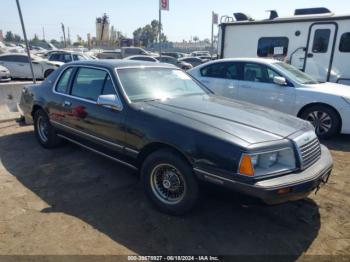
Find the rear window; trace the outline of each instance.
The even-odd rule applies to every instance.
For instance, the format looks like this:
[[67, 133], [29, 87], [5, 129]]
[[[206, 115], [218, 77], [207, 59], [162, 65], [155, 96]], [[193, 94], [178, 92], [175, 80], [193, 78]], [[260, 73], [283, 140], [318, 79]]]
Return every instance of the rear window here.
[[350, 52], [350, 32], [346, 33], [344, 33], [341, 37], [339, 48], [339, 51], [342, 52]]
[[286, 37], [264, 37], [259, 39], [258, 44], [257, 55], [260, 57], [271, 57], [282, 56], [286, 56], [288, 51], [289, 39]]
[[60, 93], [67, 93], [68, 89], [69, 81], [71, 75], [73, 71], [73, 68], [70, 68], [65, 71], [64, 72], [60, 78], [56, 86], [56, 91]]

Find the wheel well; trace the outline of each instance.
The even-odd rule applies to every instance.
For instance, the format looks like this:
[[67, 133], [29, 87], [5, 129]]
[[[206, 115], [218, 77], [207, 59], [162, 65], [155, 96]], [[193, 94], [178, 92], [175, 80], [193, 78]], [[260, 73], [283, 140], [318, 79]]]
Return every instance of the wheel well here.
[[332, 106], [328, 104], [322, 103], [315, 103], [317, 102], [305, 105], [303, 108], [301, 108], [297, 115], [300, 119], [302, 114], [307, 108], [314, 106], [319, 105], [317, 106], [322, 106], [327, 107], [333, 110], [334, 110], [334, 111], [337, 115], [340, 121], [339, 131], [340, 129], [341, 131], [342, 125], [342, 119], [338, 111]]
[[184, 159], [187, 163], [191, 164], [191, 162], [189, 158], [182, 152], [178, 149], [173, 146], [166, 144], [158, 142], [154, 142], [154, 143], [149, 144], [142, 149], [138, 156], [137, 161], [138, 166], [141, 166], [144, 161], [147, 157], [148, 156], [154, 152], [163, 149], [168, 149], [174, 152]]
[[43, 110], [43, 108], [42, 107], [38, 105], [34, 105], [32, 110], [31, 115], [34, 117], [35, 112], [38, 110]]

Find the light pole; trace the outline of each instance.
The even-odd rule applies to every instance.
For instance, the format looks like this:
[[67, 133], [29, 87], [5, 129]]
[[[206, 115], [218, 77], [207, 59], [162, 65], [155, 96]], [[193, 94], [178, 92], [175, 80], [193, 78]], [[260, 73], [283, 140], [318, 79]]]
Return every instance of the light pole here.
[[33, 83], [36, 84], [36, 79], [34, 73], [33, 66], [30, 53], [29, 45], [28, 41], [24, 24], [23, 19], [23, 18], [20, 5], [19, 0], [16, 0], [16, 2], [20, 19], [23, 32], [25, 43], [26, 45], [26, 49], [30, 66], [31, 73], [32, 75]]

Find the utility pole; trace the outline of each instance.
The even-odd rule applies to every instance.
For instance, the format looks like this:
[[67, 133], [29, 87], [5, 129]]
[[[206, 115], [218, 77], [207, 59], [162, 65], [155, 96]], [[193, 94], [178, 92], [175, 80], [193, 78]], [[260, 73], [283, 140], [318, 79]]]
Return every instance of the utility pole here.
[[36, 84], [36, 80], [34, 72], [33, 67], [32, 61], [30, 53], [29, 45], [27, 37], [25, 28], [22, 14], [20, 5], [19, 0], [16, 0], [16, 2], [20, 19], [23, 33], [25, 42], [26, 44], [26, 49], [28, 57], [30, 68], [32, 75], [33, 83]]
[[212, 10], [212, 21], [211, 36], [211, 55], [213, 58], [214, 43], [213, 45], [214, 37], [214, 13]]
[[44, 27], [42, 27], [43, 37], [44, 42], [45, 40], [45, 31]]
[[66, 49], [67, 45], [65, 32], [65, 27], [63, 23], [61, 23], [62, 31], [63, 32], [64, 46]]
[[70, 29], [68, 26], [68, 44], [71, 45], [70, 31]]
[[161, 5], [159, 8], [159, 54], [161, 59], [162, 55], [162, 52], [161, 39], [162, 23], [161, 22]]

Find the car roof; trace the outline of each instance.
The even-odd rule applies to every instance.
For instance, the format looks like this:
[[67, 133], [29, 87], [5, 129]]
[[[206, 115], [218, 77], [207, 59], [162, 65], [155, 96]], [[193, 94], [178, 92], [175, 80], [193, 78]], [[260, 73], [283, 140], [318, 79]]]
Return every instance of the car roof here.
[[135, 60], [110, 59], [102, 59], [98, 60], [88, 60], [71, 62], [66, 65], [80, 65], [93, 66], [97, 66], [106, 67], [112, 69], [112, 70], [116, 68], [135, 67], [135, 68], [140, 67], [155, 67], [174, 68], [178, 68], [174, 66], [169, 64], [163, 63], [157, 63], [145, 61]]
[[268, 58], [224, 58], [226, 59], [222, 59], [214, 60], [210, 62], [206, 63], [206, 65], [211, 63], [222, 62], [254, 62], [266, 64], [272, 64], [277, 62], [281, 62], [279, 60]]
[[[3, 56], [10, 56], [8, 55], [15, 56], [27, 56], [27, 54], [25, 53], [2, 53], [4, 54], [0, 54], [1, 58]], [[32, 53], [31, 55], [33, 55]]]

